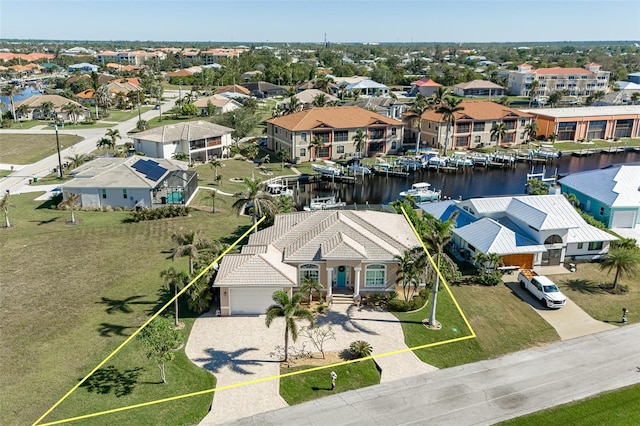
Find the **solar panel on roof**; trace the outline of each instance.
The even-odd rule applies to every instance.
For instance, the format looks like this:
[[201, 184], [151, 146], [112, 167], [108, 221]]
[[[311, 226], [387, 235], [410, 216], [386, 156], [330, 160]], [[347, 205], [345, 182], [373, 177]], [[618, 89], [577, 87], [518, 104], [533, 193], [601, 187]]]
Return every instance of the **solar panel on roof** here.
[[152, 160], [139, 160], [131, 166], [140, 173], [145, 175], [145, 177], [151, 180], [156, 181], [163, 176], [167, 169], [161, 166], [156, 162]]
[[147, 173], [146, 177], [151, 180], [156, 181], [162, 177], [165, 173], [168, 170], [164, 168], [158, 165], [157, 165], [148, 173]]

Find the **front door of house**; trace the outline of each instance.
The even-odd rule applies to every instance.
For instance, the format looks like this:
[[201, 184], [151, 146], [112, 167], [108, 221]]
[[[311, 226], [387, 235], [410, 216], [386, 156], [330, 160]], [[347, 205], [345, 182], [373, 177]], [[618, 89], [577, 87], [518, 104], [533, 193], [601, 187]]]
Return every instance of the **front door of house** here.
[[544, 266], [555, 266], [561, 264], [560, 260], [562, 251], [562, 249], [550, 249], [542, 255], [542, 260], [541, 264]]
[[346, 287], [347, 279], [347, 267], [343, 265], [344, 266], [340, 266], [337, 268], [336, 279], [336, 286], [342, 288]]

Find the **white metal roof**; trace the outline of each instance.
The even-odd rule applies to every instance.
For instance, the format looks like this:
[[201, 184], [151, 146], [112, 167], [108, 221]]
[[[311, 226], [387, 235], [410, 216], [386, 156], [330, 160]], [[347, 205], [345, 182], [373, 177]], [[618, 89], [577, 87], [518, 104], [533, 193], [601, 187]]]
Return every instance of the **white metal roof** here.
[[454, 233], [483, 253], [495, 253], [499, 255], [545, 252], [545, 247], [517, 233], [489, 218], [484, 218], [455, 230]]
[[613, 166], [602, 169], [576, 173], [567, 176], [559, 180], [560, 186], [565, 186], [588, 196], [612, 207], [629, 207], [640, 208], [640, 164], [635, 164], [631, 165], [621, 165]]
[[603, 116], [610, 116], [635, 114], [640, 115], [640, 105], [617, 105], [615, 106], [598, 106], [580, 107], [556, 108], [521, 109], [520, 111], [540, 116], [539, 115], [557, 118], [582, 117]]
[[379, 89], [388, 88], [386, 85], [376, 82], [372, 80], [364, 80], [362, 81], [350, 84], [346, 86], [346, 90], [363, 89], [368, 89], [370, 88], [375, 89]]

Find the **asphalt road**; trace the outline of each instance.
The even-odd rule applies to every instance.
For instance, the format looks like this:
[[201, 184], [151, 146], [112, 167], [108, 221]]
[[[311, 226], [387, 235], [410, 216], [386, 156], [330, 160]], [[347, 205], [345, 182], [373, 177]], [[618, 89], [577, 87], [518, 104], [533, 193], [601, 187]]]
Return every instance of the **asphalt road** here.
[[497, 359], [473, 363], [361, 389], [337, 394], [333, 396], [235, 421], [235, 425], [398, 425], [417, 424], [440, 425], [487, 425], [629, 385], [640, 383], [640, 323], [507, 355]]
[[[4, 178], [0, 179], [0, 194], [2, 194], [8, 189], [13, 194], [18, 194], [22, 192], [22, 188], [28, 185], [28, 181], [34, 177], [42, 178], [50, 174], [54, 168], [58, 166], [58, 159], [57, 153], [35, 163], [23, 167], [19, 170]], [[59, 128], [59, 134], [69, 134], [76, 135], [86, 138], [72, 147], [61, 150], [62, 162], [67, 157], [76, 154], [87, 154], [93, 152], [96, 148], [97, 141], [105, 135], [107, 128], [79, 130], [76, 129], [68, 131]], [[123, 143], [131, 139], [127, 136], [127, 132], [135, 128], [138, 121], [138, 115], [136, 117], [113, 126], [111, 128], [120, 130], [123, 140], [119, 140], [119, 144]], [[54, 128], [46, 130], [38, 130], [28, 129], [22, 130], [16, 129], [0, 130], [0, 135], [14, 133], [32, 134], [55, 135]], [[169, 99], [162, 105], [162, 111], [167, 111], [173, 107], [176, 99], [173, 92], [168, 92], [164, 94]], [[158, 111], [154, 110], [150, 110], [141, 115], [143, 120], [149, 120], [158, 116]]]

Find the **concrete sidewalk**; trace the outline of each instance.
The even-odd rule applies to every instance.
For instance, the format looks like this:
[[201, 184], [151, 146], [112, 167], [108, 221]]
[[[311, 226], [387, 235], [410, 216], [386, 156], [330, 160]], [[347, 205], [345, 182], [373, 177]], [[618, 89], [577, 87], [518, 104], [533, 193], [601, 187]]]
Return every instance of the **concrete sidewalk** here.
[[496, 359], [464, 365], [344, 393], [235, 421], [236, 425], [390, 425], [411, 424], [446, 425], [488, 425], [640, 382], [640, 323], [512, 354]]

